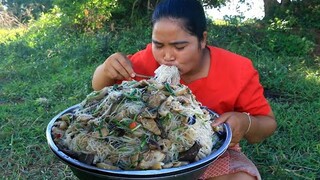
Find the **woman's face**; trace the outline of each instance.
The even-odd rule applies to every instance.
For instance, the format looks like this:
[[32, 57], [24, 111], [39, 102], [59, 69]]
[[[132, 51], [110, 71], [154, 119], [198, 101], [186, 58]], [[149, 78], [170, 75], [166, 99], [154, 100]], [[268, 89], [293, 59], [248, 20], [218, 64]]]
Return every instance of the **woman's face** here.
[[194, 72], [196, 72], [200, 65], [203, 58], [203, 51], [206, 45], [206, 32], [204, 32], [204, 36], [203, 41], [199, 42], [197, 37], [192, 35], [185, 30], [181, 26], [182, 22], [176, 19], [163, 18], [157, 21], [154, 25], [152, 33], [152, 51], [154, 56], [156, 60], [159, 64], [172, 65], [177, 66], [179, 70], [181, 75], [191, 74]]

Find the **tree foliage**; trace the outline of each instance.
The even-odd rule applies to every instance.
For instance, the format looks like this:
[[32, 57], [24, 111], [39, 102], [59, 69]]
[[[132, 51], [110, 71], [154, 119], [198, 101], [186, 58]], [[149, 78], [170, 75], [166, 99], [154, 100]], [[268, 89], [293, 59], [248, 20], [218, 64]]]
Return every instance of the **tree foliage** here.
[[[19, 21], [25, 23], [32, 19], [38, 19], [42, 13], [46, 13], [56, 4], [61, 10], [65, 17], [71, 20], [76, 24], [80, 24], [84, 23], [86, 28], [98, 28], [102, 25], [104, 21], [110, 19], [112, 15], [112, 17], [116, 19], [125, 18], [141, 17], [145, 16], [153, 10], [156, 5], [161, 1], [159, 0], [70, 0], [66, 1], [62, 0], [0, 0], [0, 6], [3, 7], [4, 6], [8, 8], [7, 11], [14, 16], [18, 17]], [[211, 7], [220, 7], [224, 5], [228, 0], [200, 0], [205, 7], [213, 8]], [[92, 19], [96, 19], [94, 23]]]
[[61, 10], [62, 16], [66, 21], [66, 22], [70, 23], [79, 29], [79, 30], [92, 31], [103, 28], [105, 22], [111, 18], [111, 14], [113, 10], [117, 8], [117, 1], [113, 0], [72, 0], [68, 1], [62, 0], [54, 0], [54, 4]]
[[19, 21], [25, 23], [30, 20], [33, 19], [38, 19], [42, 13], [48, 12], [53, 6], [52, 5], [53, 0], [2, 0], [1, 2], [0, 0], [0, 5], [7, 7], [7, 12], [8, 12], [13, 16], [17, 17]]
[[[100, 29], [104, 27], [107, 21], [112, 20], [116, 22], [120, 20], [132, 23], [142, 18], [149, 17], [154, 8], [161, 0], [67, 0], [0, 0], [0, 7], [3, 12], [3, 7], [7, 7], [6, 12], [13, 17], [17, 17], [19, 22], [27, 23], [28, 21], [33, 19], [37, 20], [42, 14], [47, 12], [55, 6], [60, 10], [63, 20], [79, 30], [90, 31]], [[320, 28], [320, 23], [318, 19], [320, 16], [320, 0], [282, 0], [280, 3], [276, 0], [263, 0], [265, 7], [265, 19], [267, 22], [277, 20], [284, 22], [293, 26]], [[219, 8], [226, 5], [232, 1], [228, 0], [199, 0], [205, 8]], [[247, 0], [238, 0], [239, 3], [246, 3]]]
[[[133, 22], [138, 19], [146, 17], [150, 15], [154, 8], [161, 0], [73, 0], [69, 1], [61, 0], [53, 0], [54, 5], [58, 6], [65, 17], [68, 19], [81, 30], [89, 31], [96, 30], [102, 28], [105, 22], [112, 19], [113, 21], [122, 20], [120, 21], [126, 20], [129, 22]], [[225, 4], [228, 0], [201, 0], [202, 4], [206, 7], [219, 7]]]
[[226, 5], [226, 3], [230, 1], [231, 0], [201, 0], [205, 8], [206, 7], [211, 8], [215, 8], [220, 7]]
[[282, 0], [280, 3], [276, 0], [264, 0], [265, 6], [265, 20], [269, 20], [278, 19], [284, 21], [291, 26], [296, 27], [318, 28], [319, 30], [320, 26], [320, 22], [319, 20], [320, 14], [320, 1], [318, 0]]

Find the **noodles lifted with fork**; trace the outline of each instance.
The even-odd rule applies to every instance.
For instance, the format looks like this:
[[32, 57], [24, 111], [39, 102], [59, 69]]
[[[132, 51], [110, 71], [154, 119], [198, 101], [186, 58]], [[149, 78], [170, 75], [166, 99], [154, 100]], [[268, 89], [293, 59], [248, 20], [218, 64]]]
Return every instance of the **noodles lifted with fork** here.
[[180, 76], [178, 68], [176, 66], [172, 66], [162, 65], [156, 69], [155, 72], [155, 78], [156, 82], [160, 83], [164, 83], [166, 82], [173, 85], [176, 85], [180, 83]]

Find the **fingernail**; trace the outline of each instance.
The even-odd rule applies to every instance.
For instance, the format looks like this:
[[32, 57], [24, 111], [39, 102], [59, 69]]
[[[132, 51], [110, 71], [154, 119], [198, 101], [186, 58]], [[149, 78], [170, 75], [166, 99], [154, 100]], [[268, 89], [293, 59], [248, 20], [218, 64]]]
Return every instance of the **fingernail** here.
[[218, 126], [220, 124], [216, 123], [213, 123], [210, 125], [214, 126]]
[[133, 79], [135, 77], [135, 73], [132, 73], [131, 76]]

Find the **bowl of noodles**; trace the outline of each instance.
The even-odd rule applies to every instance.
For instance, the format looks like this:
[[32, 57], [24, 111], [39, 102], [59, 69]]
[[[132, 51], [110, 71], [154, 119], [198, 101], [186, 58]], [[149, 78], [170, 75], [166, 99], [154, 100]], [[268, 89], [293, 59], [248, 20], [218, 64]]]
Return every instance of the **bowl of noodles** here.
[[208, 166], [224, 153], [231, 141], [231, 131], [227, 123], [215, 128], [210, 127], [212, 122], [220, 115], [200, 104], [187, 86], [166, 80], [159, 83], [159, 79], [152, 78], [147, 80], [135, 81], [124, 81], [120, 84], [106, 87], [99, 91], [93, 91], [80, 103], [70, 107], [56, 115], [49, 123], [46, 130], [47, 141], [52, 152], [63, 162], [68, 165], [76, 176], [80, 179], [195, 179], [200, 177]]

